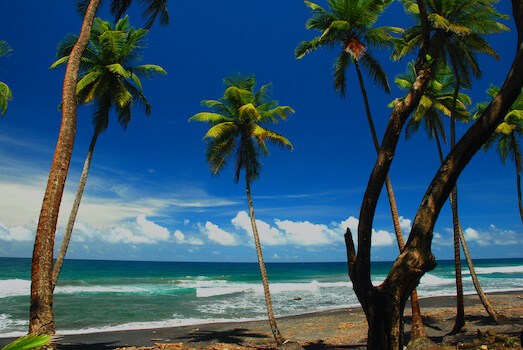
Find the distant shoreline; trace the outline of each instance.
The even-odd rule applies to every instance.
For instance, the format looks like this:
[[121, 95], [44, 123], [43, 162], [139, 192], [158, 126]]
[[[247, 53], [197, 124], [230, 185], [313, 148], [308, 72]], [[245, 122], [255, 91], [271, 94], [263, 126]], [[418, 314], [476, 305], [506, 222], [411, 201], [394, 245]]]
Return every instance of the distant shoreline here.
[[[183, 343], [192, 346], [204, 348], [212, 343], [230, 343], [262, 347], [271, 346], [273, 342], [267, 320], [214, 323], [158, 328], [65, 335], [59, 342], [59, 349], [81, 350], [86, 349], [98, 350], [122, 347], [150, 347], [157, 343]], [[302, 343], [327, 342], [331, 344], [346, 344], [354, 345], [356, 349], [364, 348], [366, 333], [365, 317], [360, 306], [281, 317], [277, 321], [283, 335], [291, 339]], [[426, 297], [420, 300], [422, 314], [426, 323], [427, 335], [437, 341], [452, 329], [455, 312], [455, 297], [448, 296]], [[487, 293], [489, 299], [498, 312], [510, 318], [516, 325], [510, 329], [515, 332], [523, 330], [523, 291], [518, 291]], [[476, 333], [476, 328], [493, 327], [494, 325], [483, 308], [477, 295], [465, 295], [465, 313], [467, 317], [467, 327], [472, 335]], [[410, 328], [410, 305], [405, 306], [405, 331], [408, 338]], [[0, 338], [0, 347], [9, 343], [14, 338]]]

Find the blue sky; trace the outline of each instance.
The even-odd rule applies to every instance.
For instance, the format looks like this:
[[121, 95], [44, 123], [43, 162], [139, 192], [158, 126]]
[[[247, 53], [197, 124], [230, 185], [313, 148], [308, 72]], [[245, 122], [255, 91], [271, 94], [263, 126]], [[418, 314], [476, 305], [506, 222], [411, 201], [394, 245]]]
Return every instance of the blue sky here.
[[[303, 40], [311, 40], [318, 33], [304, 29], [311, 12], [301, 0], [228, 1], [169, 1], [170, 27], [153, 26], [142, 62], [161, 65], [169, 74], [142, 84], [153, 109], [151, 117], [136, 109], [125, 133], [112, 118], [108, 130], [99, 137], [68, 257], [73, 258], [184, 261], [257, 261], [249, 223], [244, 181], [235, 186], [231, 169], [213, 178], [204, 157], [206, 125], [186, 121], [197, 112], [206, 111], [199, 101], [221, 97], [224, 90], [222, 79], [233, 73], [255, 74], [258, 86], [273, 82], [273, 98], [297, 111], [287, 121], [272, 128], [287, 137], [295, 146], [292, 152], [271, 148], [271, 155], [265, 158], [261, 178], [252, 184], [253, 199], [266, 261], [278, 262], [295, 261], [343, 261], [347, 258], [343, 241], [344, 226], [355, 229], [363, 194], [376, 157], [364, 112], [362, 98], [353, 67], [348, 72], [347, 98], [340, 98], [333, 88], [332, 68], [337, 50], [321, 50], [296, 61], [293, 50]], [[68, 33], [79, 33], [81, 22], [72, 1], [51, 0], [44, 2], [0, 1], [0, 40], [6, 40], [13, 48], [12, 56], [0, 58], [0, 81], [6, 82], [14, 92], [5, 117], [0, 120], [0, 256], [30, 257], [38, 217], [62, 117], [56, 108], [60, 102], [64, 70], [48, 70], [55, 59], [56, 43]], [[515, 168], [511, 162], [503, 165], [494, 150], [476, 154], [458, 181], [459, 213], [473, 258], [522, 257], [523, 231], [517, 205]], [[438, 165], [436, 145], [421, 132], [407, 141], [400, 140], [390, 174], [405, 235]], [[516, 40], [513, 19], [503, 22], [514, 30], [487, 38], [502, 60], [481, 56], [483, 75], [468, 92], [474, 104], [484, 101], [489, 83], [501, 85], [512, 62]], [[76, 140], [56, 237], [62, 236], [92, 133], [91, 107], [79, 107]], [[365, 82], [378, 135], [383, 134], [390, 112], [386, 104], [403, 94], [392, 84], [395, 76], [404, 72], [409, 58], [401, 62], [389, 61], [389, 51], [373, 51], [386, 70], [393, 90], [389, 96], [369, 80]], [[378, 260], [393, 260], [398, 255], [387, 198], [383, 194], [376, 212], [373, 257]], [[437, 259], [452, 259], [451, 210], [446, 203], [436, 224], [433, 251]], [[411, 25], [400, 4], [395, 2], [377, 24], [407, 27]], [[136, 4], [130, 12], [131, 23], [137, 27], [144, 25]], [[511, 16], [510, 1], [501, 1], [497, 9]], [[108, 0], [98, 15], [109, 21]], [[457, 132], [462, 135], [469, 125], [459, 125]]]

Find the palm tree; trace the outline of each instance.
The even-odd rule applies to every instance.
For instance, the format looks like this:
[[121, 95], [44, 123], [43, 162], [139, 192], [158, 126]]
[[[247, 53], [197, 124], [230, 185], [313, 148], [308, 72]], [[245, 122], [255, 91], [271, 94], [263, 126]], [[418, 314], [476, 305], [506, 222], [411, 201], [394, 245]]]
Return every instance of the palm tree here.
[[[484, 38], [486, 34], [498, 33], [509, 29], [496, 20], [502, 18], [509, 18], [498, 13], [493, 6], [498, 1], [494, 0], [427, 0], [426, 4], [430, 26], [430, 43], [429, 56], [433, 59], [432, 66], [436, 70], [444, 65], [451, 66], [455, 79], [453, 102], [451, 108], [451, 149], [455, 144], [455, 131], [456, 105], [461, 85], [471, 85], [471, 76], [480, 77], [481, 73], [477, 59], [477, 53], [485, 53], [499, 60], [499, 57]], [[460, 231], [457, 196], [457, 186], [455, 186], [451, 195], [451, 205], [453, 217], [455, 266], [457, 297], [457, 313], [454, 329], [449, 333], [454, 334], [463, 330], [465, 324], [464, 315], [464, 304], [461, 271], [460, 244]], [[402, 40], [398, 42], [392, 57], [398, 59], [411, 52], [419, 46], [421, 35], [421, 24], [405, 30]], [[419, 23], [419, 11], [417, 3], [412, 0], [401, 0], [407, 12], [413, 16]]]
[[[151, 114], [151, 106], [143, 94], [140, 77], [151, 78], [156, 75], [167, 74], [162, 68], [156, 65], [145, 65], [133, 66], [142, 59], [140, 53], [146, 46], [146, 40], [147, 30], [130, 27], [129, 17], [126, 16], [117, 23], [115, 27], [109, 22], [96, 18], [92, 28], [90, 44], [84, 52], [77, 90], [78, 102], [84, 105], [94, 101], [95, 110], [93, 116], [94, 132], [84, 165], [75, 199], [64, 236], [62, 245], [53, 269], [53, 289], [57, 282], [69, 243], [85, 186], [95, 145], [99, 134], [105, 131], [108, 126], [110, 111], [114, 108], [118, 117], [118, 121], [125, 130], [131, 119], [131, 110], [136, 102], [144, 108], [146, 116]], [[63, 41], [59, 43], [57, 56], [62, 57], [53, 64], [51, 68], [63, 67], [67, 62], [68, 56], [77, 39], [75, 35], [68, 35]]]
[[[2, 118], [4, 116], [7, 109], [7, 101], [12, 99], [12, 93], [7, 84], [4, 84], [6, 83], [0, 81], [0, 113]], [[0, 41], [0, 57], [9, 55], [9, 54], [12, 50], [12, 49], [4, 40]]]
[[[80, 63], [83, 53], [89, 42], [91, 30], [96, 13], [101, 0], [78, 0], [77, 4], [84, 17], [79, 37], [72, 49], [67, 63], [63, 86], [62, 101], [62, 122], [45, 192], [38, 223], [32, 257], [30, 322], [29, 329], [30, 334], [54, 334], [55, 330], [52, 306], [53, 302], [53, 296], [52, 277], [54, 241], [58, 215], [68, 171], [73, 148], [76, 129], [76, 113], [77, 103], [76, 96], [77, 80], [80, 69]], [[168, 24], [168, 18], [166, 4], [167, 0], [136, 0], [140, 3], [145, 5], [144, 13], [151, 25], [157, 14], [160, 13], [161, 24]], [[111, 7], [116, 15], [121, 10], [125, 11], [133, 0], [112, 0]]]
[[[474, 155], [483, 145], [501, 122], [509, 108], [521, 92], [523, 81], [523, 19], [519, 16], [514, 16], [518, 33], [517, 48], [514, 59], [500, 92], [475, 123], [468, 129], [448, 155], [443, 165], [439, 168], [427, 189], [415, 216], [406, 246], [395, 262], [384, 282], [376, 287], [371, 281], [371, 263], [372, 224], [376, 208], [387, 172], [392, 162], [402, 129], [406, 121], [419, 102], [430, 79], [431, 73], [428, 52], [430, 48], [429, 24], [424, 1], [418, 0], [423, 31], [422, 44], [416, 59], [417, 79], [405, 100], [396, 102], [390, 116], [376, 163], [369, 177], [369, 181], [362, 201], [357, 236], [357, 252], [351, 230], [347, 229], [345, 237], [349, 267], [349, 273], [356, 294], [365, 312], [369, 327], [367, 346], [369, 350], [403, 349], [402, 325], [401, 318], [406, 300], [425, 272], [433, 269], [437, 265], [431, 250], [434, 226], [442, 207], [447, 200], [459, 176]], [[523, 12], [523, 0], [512, 1], [513, 13], [518, 14]]]
[[[436, 77], [430, 82], [418, 106], [407, 123], [406, 130], [406, 140], [414, 133], [417, 132], [422, 122], [429, 138], [437, 140], [436, 141], [440, 162], [443, 163], [444, 159], [440, 138], [447, 144], [442, 118], [442, 115], [450, 117], [453, 100], [453, 93], [455, 81], [449, 67], [444, 67], [436, 73]], [[459, 218], [458, 220], [459, 236], [475, 288], [481, 301], [489, 315], [499, 324], [504, 324], [508, 322], [506, 318], [495, 311], [480, 285], [463, 233]], [[456, 118], [462, 122], [466, 122], [470, 121], [467, 105], [471, 105], [471, 100], [467, 95], [460, 93], [456, 105]], [[409, 90], [414, 82], [416, 77], [413, 64], [409, 64], [408, 70], [406, 74], [401, 75], [395, 79], [396, 84], [401, 88], [405, 90]], [[453, 200], [451, 195], [449, 199], [452, 205]]]
[[284, 137], [260, 125], [263, 124], [274, 124], [286, 119], [294, 110], [287, 106], [279, 106], [277, 101], [269, 100], [269, 95], [272, 84], [263, 85], [258, 91], [254, 93], [255, 78], [238, 75], [229, 77], [223, 80], [226, 87], [224, 95], [219, 101], [213, 100], [205, 100], [201, 103], [215, 111], [199, 113], [190, 118], [189, 121], [207, 122], [211, 127], [204, 138], [207, 142], [206, 154], [213, 176], [218, 175], [223, 168], [227, 165], [231, 157], [234, 157], [234, 182], [238, 183], [242, 170], [245, 171], [246, 188], [250, 217], [261, 274], [271, 329], [278, 346], [284, 344], [285, 340], [278, 330], [273, 311], [268, 281], [255, 219], [250, 186], [251, 182], [259, 177], [262, 168], [261, 157], [269, 154], [266, 143], [268, 141], [283, 148], [293, 149], [292, 144]]
[[[520, 94], [509, 110], [503, 122], [497, 127], [496, 131], [482, 148], [486, 151], [495, 144], [502, 161], [505, 164], [509, 156], [514, 162], [516, 170], [517, 190], [519, 211], [523, 223], [523, 210], [521, 190], [521, 174], [523, 170], [523, 155], [519, 139], [523, 134], [523, 94]], [[493, 99], [497, 95], [500, 89], [492, 84], [486, 93]], [[482, 103], [477, 105], [478, 112], [473, 116], [476, 117], [486, 108], [487, 103]]]
[[[315, 3], [304, 1], [312, 10], [314, 16], [307, 21], [306, 28], [319, 30], [322, 34], [311, 41], [303, 41], [297, 48], [295, 52], [297, 58], [301, 58], [306, 54], [319, 48], [341, 46], [341, 51], [335, 64], [334, 87], [345, 98], [346, 80], [346, 71], [352, 62], [355, 66], [360, 86], [363, 97], [367, 118], [376, 152], [379, 152], [380, 146], [372, 118], [360, 66], [360, 60], [370, 76], [389, 94], [390, 88], [387, 77], [382, 67], [369, 51], [369, 47], [389, 48], [393, 46], [394, 39], [393, 34], [402, 32], [402, 28], [392, 27], [385, 27], [371, 28], [378, 18], [392, 1], [379, 2], [371, 0], [329, 0], [330, 13]], [[399, 220], [399, 216], [392, 186], [389, 176], [387, 174], [385, 183], [389, 200], [394, 228], [400, 252], [405, 245]], [[413, 318], [411, 335], [413, 339], [425, 336], [418, 300], [417, 291], [414, 289], [411, 300]]]

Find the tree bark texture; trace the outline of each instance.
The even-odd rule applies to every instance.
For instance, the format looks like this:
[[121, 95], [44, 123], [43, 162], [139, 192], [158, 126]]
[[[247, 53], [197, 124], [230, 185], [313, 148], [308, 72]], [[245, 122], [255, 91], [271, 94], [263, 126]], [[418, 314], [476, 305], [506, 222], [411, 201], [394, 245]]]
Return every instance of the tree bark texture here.
[[100, 0], [91, 0], [84, 18], [80, 35], [78, 40], [71, 52], [64, 79], [62, 101], [62, 122], [41, 211], [37, 228], [33, 253], [31, 281], [30, 314], [29, 334], [54, 334], [55, 330], [52, 306], [53, 302], [52, 276], [54, 241], [58, 215], [73, 148], [76, 128], [76, 86], [82, 54], [89, 42], [92, 25]]
[[53, 268], [52, 287], [54, 290], [60, 274], [70, 241], [74, 225], [81, 201], [85, 187], [95, 146], [100, 129], [96, 128], [92, 138], [88, 152], [81, 175], [79, 184], [75, 198], [66, 229], [60, 250]]
[[[405, 248], [396, 260], [388, 276], [380, 286], [374, 288], [370, 279], [370, 253], [372, 225], [376, 205], [396, 148], [400, 133], [405, 121], [419, 101], [430, 77], [430, 71], [424, 68], [426, 56], [426, 44], [428, 40], [428, 31], [424, 30], [423, 43], [416, 64], [418, 76], [405, 100], [396, 102], [385, 132], [380, 153], [370, 177], [361, 208], [358, 232], [358, 249], [356, 253], [349, 230], [346, 235], [349, 267], [349, 272], [356, 293], [369, 320], [368, 349], [395, 350], [404, 348], [399, 338], [391, 331], [386, 337], [378, 333], [390, 329], [403, 308], [407, 298], [418, 283], [423, 274], [435, 267], [435, 260], [431, 250], [433, 228], [442, 207], [455, 185], [457, 179], [470, 160], [502, 121], [512, 104], [520, 93], [523, 85], [523, 6], [521, 0], [512, 0], [514, 16], [518, 33], [517, 50], [513, 64], [499, 93], [451, 151], [435, 175], [424, 196], [418, 210]], [[377, 321], [374, 315], [384, 311], [377, 310], [384, 305], [375, 300], [386, 300], [386, 321]], [[423, 0], [418, 0], [421, 18], [422, 28], [425, 28], [427, 19]]]
[[[398, 211], [392, 186], [388, 173], [386, 176], [385, 182], [394, 228], [398, 245], [400, 252], [404, 249], [404, 242], [403, 235], [400, 224]], [[412, 322], [411, 331], [411, 339], [415, 339], [421, 337], [425, 337], [426, 335], [423, 327], [423, 323], [420, 308], [419, 301], [416, 288], [413, 290], [411, 297]], [[377, 154], [379, 154], [380, 146], [375, 127], [371, 115], [370, 108], [359, 64], [357, 60], [355, 60], [355, 65], [364, 101], [368, 122], [370, 128], [373, 141]]]

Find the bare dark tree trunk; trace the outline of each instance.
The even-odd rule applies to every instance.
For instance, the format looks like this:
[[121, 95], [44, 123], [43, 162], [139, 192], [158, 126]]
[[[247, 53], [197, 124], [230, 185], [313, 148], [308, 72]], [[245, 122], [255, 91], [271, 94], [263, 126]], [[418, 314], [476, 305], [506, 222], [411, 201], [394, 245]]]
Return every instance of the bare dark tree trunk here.
[[376, 287], [372, 285], [370, 278], [370, 253], [373, 219], [378, 199], [391, 163], [403, 125], [419, 101], [430, 78], [430, 70], [425, 67], [428, 44], [428, 24], [423, 0], [418, 0], [423, 36], [423, 40], [416, 64], [418, 76], [405, 100], [396, 102], [387, 126], [378, 158], [371, 174], [362, 204], [358, 229], [358, 251], [356, 252], [350, 231], [345, 235], [348, 254], [349, 272], [356, 293], [369, 322], [368, 349], [375, 350], [399, 350], [403, 348], [402, 340], [401, 317], [406, 300], [418, 284], [424, 273], [434, 268], [436, 264], [431, 248], [434, 225], [441, 209], [455, 185], [457, 179], [470, 160], [486, 141], [503, 119], [512, 104], [520, 93], [523, 85], [523, 8], [521, 0], [512, 0], [514, 16], [518, 32], [517, 52], [513, 64], [499, 93], [451, 151], [433, 179], [424, 196], [414, 220], [410, 235], [403, 251], [398, 257], [384, 282]]
[[89, 43], [91, 28], [100, 0], [91, 0], [84, 18], [80, 35], [70, 54], [64, 79], [62, 102], [62, 123], [46, 190], [44, 197], [35, 239], [32, 264], [29, 334], [54, 334], [53, 296], [52, 279], [54, 240], [58, 215], [73, 148], [76, 128], [76, 86], [80, 62], [84, 50]]
[[[387, 174], [385, 182], [394, 228], [397, 241], [400, 252], [404, 249], [404, 240], [399, 220], [399, 216], [391, 181], [389, 175]], [[415, 339], [426, 336], [423, 326], [419, 301], [416, 288], [411, 295], [412, 324], [411, 329], [411, 339]], [[373, 141], [376, 151], [379, 154], [380, 147], [377, 135], [371, 115], [369, 103], [364, 85], [360, 67], [358, 62], [356, 59], [355, 64], [357, 73], [364, 101], [368, 122], [370, 128]]]

